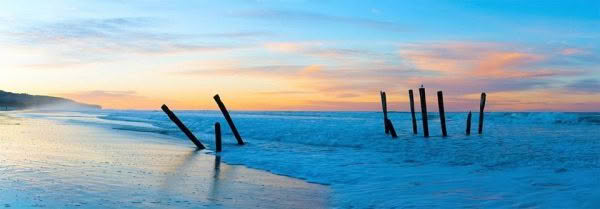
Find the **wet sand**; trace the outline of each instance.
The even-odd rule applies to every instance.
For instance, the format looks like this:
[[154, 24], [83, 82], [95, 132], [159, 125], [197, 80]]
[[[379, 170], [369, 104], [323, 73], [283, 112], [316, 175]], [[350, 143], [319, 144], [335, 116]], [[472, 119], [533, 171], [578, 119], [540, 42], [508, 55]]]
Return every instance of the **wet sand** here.
[[328, 208], [330, 192], [328, 187], [241, 166], [225, 164], [216, 156], [194, 151], [193, 144], [186, 140], [157, 134], [122, 131], [105, 128], [63, 123], [51, 120], [16, 117], [12, 114], [0, 113], [0, 207], [25, 208], [217, 208]]

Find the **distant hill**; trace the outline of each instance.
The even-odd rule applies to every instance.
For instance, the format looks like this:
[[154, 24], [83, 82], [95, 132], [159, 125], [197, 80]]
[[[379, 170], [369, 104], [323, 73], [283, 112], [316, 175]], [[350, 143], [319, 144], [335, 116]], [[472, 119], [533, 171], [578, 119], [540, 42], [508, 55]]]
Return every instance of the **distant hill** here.
[[8, 92], [0, 90], [0, 110], [12, 110], [35, 109], [63, 109], [67, 110], [78, 109], [101, 109], [102, 106], [79, 103], [75, 101], [68, 99], [57, 97], [47, 96], [43, 96], [24, 94], [20, 94]]

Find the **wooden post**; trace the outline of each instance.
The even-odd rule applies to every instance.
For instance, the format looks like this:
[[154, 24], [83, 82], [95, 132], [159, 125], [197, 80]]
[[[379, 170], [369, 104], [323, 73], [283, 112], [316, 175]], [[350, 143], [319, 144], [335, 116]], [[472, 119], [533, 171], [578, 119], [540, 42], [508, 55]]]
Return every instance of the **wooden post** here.
[[168, 116], [171, 120], [171, 121], [175, 123], [186, 136], [196, 145], [198, 149], [205, 149], [205, 147], [192, 133], [177, 117], [167, 106], [163, 104], [161, 107], [161, 108]]
[[479, 121], [478, 133], [481, 134], [482, 134], [483, 130], [484, 111], [486, 100], [486, 93], [482, 93], [481, 96], [480, 106]]
[[213, 97], [220, 109], [232, 131], [239, 145], [244, 145], [244, 143], [240, 135], [231, 118], [228, 111], [221, 100], [218, 94]]
[[472, 113], [473, 112], [469, 111], [467, 119], [466, 128], [466, 135], [470, 135], [471, 129], [471, 123]]
[[445, 113], [443, 101], [443, 95], [442, 91], [438, 91], [437, 93], [439, 110], [439, 114], [441, 126], [442, 134], [445, 138], [447, 136], [446, 123], [445, 117]]
[[389, 128], [387, 122], [388, 117], [387, 116], [387, 104], [386, 93], [382, 91], [380, 91], [381, 101], [382, 105], [382, 109], [384, 117], [384, 125], [385, 133], [388, 134], [389, 134]]
[[418, 133], [417, 127], [417, 123], [415, 114], [414, 99], [413, 91], [411, 88], [409, 91], [410, 108], [411, 112], [412, 120], [413, 133], [416, 134]]
[[391, 121], [392, 120], [386, 119], [386, 125], [391, 133], [391, 134], [393, 138], [397, 138], [397, 134], [395, 130]]
[[425, 88], [421, 87], [420, 89], [419, 87], [420, 99], [421, 109], [424, 137], [429, 137], [428, 123], [427, 108], [426, 103], [426, 99]]
[[221, 132], [220, 124], [221, 123], [217, 122], [215, 124], [215, 140], [216, 152], [220, 152], [222, 151], [222, 147]]

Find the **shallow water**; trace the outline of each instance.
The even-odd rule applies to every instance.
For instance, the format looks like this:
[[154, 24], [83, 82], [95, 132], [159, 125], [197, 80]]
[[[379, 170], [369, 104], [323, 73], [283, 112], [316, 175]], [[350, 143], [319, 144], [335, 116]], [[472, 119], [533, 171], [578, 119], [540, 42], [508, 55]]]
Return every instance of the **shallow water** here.
[[[220, 157], [209, 155], [202, 151], [197, 152], [186, 144], [168, 136], [149, 133], [116, 131], [87, 125], [68, 123], [58, 123], [52, 120], [0, 116], [0, 207], [25, 208], [245, 208], [249, 207], [270, 208], [327, 208], [329, 192], [326, 187], [239, 166], [232, 166], [221, 162]], [[93, 121], [89, 114], [44, 114], [48, 116], [66, 118], [78, 117]]]
[[[466, 113], [447, 113], [449, 137], [440, 137], [439, 119], [435, 113], [429, 116], [430, 138], [412, 134], [410, 113], [389, 113], [399, 136], [396, 140], [384, 134], [382, 114], [374, 112], [233, 112], [232, 117], [248, 145], [242, 147], [235, 145], [235, 141], [220, 113], [215, 111], [175, 111], [184, 123], [205, 143], [212, 147], [214, 122], [221, 122], [224, 132], [224, 151], [222, 159], [227, 163], [240, 164], [332, 186], [334, 207], [349, 208], [429, 208], [433, 207], [454, 208], [504, 208], [508, 207], [527, 208], [600, 208], [600, 113], [486, 113], [483, 136], [476, 133], [478, 114], [474, 112], [472, 136], [464, 136]], [[159, 133], [176, 137], [181, 141], [186, 141], [185, 137], [169, 120], [164, 113], [157, 111], [100, 111], [84, 113], [25, 113], [29, 117], [44, 117], [71, 123], [89, 124], [137, 132]], [[421, 133], [421, 121], [417, 121]]]

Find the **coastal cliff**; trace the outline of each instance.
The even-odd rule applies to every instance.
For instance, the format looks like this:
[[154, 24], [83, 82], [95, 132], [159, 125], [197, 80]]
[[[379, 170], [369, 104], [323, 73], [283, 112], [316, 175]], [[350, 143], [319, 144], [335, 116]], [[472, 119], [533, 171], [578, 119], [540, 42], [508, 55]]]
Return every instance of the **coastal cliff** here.
[[16, 93], [8, 92], [0, 90], [0, 110], [13, 110], [36, 109], [101, 109], [101, 106], [97, 105], [80, 103], [72, 100], [58, 97], [37, 95], [31, 95], [23, 93]]

